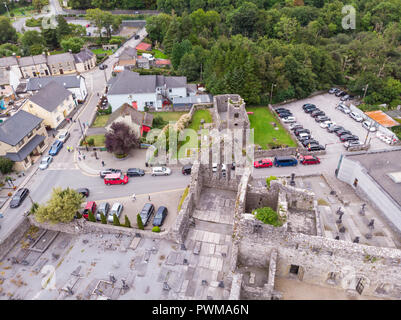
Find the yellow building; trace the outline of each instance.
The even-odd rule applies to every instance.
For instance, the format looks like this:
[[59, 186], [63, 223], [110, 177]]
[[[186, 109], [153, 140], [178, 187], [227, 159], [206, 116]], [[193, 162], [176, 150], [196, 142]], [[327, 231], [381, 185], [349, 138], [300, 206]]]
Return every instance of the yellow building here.
[[0, 156], [3, 156], [15, 162], [14, 166], [14, 170], [21, 171], [28, 169], [47, 147], [49, 143], [49, 139], [42, 119], [24, 111], [20, 110], [4, 122], [0, 124]]
[[45, 86], [37, 93], [32, 96], [25, 101], [21, 108], [23, 110], [41, 118], [44, 119], [45, 126], [53, 129], [57, 129], [64, 119], [69, 117], [69, 116], [76, 106], [76, 105], [71, 92], [55, 81], [52, 81]]
[[51, 71], [52, 76], [53, 75], [59, 75], [76, 73], [76, 69], [73, 54], [70, 52], [66, 52], [68, 53], [64, 53], [55, 55], [49, 55], [47, 58], [47, 63]]

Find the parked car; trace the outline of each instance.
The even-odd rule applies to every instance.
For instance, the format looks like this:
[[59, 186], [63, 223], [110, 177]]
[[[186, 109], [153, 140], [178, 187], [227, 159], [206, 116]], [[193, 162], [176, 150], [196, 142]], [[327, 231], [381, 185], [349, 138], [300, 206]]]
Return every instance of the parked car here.
[[294, 130], [294, 134], [297, 136], [301, 133], [306, 133], [310, 134], [310, 130], [309, 129], [301, 128], [302, 129], [298, 129]]
[[324, 112], [320, 110], [316, 110], [312, 112], [311, 115], [314, 119], [315, 118], [318, 116], [325, 116], [325, 112]]
[[82, 195], [82, 196], [87, 197], [89, 196], [89, 192], [90, 193], [88, 188], [79, 188], [75, 190]]
[[85, 219], [88, 219], [90, 210], [94, 215], [96, 214], [96, 210], [97, 206], [95, 201], [88, 201], [84, 209], [82, 214]]
[[351, 118], [358, 122], [362, 122], [363, 121], [363, 117], [358, 114], [355, 112], [350, 112], [349, 115]]
[[104, 179], [105, 176], [109, 174], [115, 173], [119, 173], [123, 172], [119, 169], [114, 169], [111, 168], [107, 169], [100, 171], [100, 178]]
[[164, 175], [166, 176], [171, 174], [171, 169], [167, 167], [153, 167], [152, 170], [152, 176]]
[[272, 161], [269, 159], [261, 159], [263, 160], [255, 161], [254, 162], [254, 168], [259, 168], [272, 167], [273, 165]]
[[288, 117], [293, 116], [293, 114], [289, 112], [285, 112], [287, 113], [278, 113], [278, 115], [280, 118], [284, 118]]
[[302, 144], [305, 148], [306, 147], [309, 145], [315, 144], [319, 144], [318, 141], [317, 141], [313, 139], [308, 139], [303, 141], [302, 140]]
[[347, 95], [342, 96], [340, 100], [342, 101], [346, 101], [349, 100], [350, 96], [351, 95], [345, 94]]
[[290, 112], [290, 110], [285, 108], [277, 108], [273, 110], [278, 113], [283, 112]]
[[371, 132], [375, 132], [377, 130], [370, 121], [365, 121], [363, 122], [362, 123], [362, 127]]
[[108, 202], [104, 202], [99, 204], [96, 215], [96, 220], [100, 221], [101, 219], [101, 212], [107, 218], [109, 210], [110, 210], [110, 204]]
[[344, 91], [340, 90], [335, 94], [335, 96], [340, 97], [347, 95], [348, 94]]
[[99, 67], [100, 70], [104, 70], [108, 67], [107, 64], [101, 64]]
[[108, 222], [111, 222], [111, 224], [114, 220], [113, 215], [114, 217], [114, 213], [117, 217], [118, 218], [120, 218], [123, 208], [123, 205], [121, 203], [117, 202], [115, 202], [112, 206], [109, 212], [109, 214], [107, 218]]
[[339, 130], [344, 129], [342, 126], [335, 125], [333, 126], [329, 126], [327, 129], [328, 132], [333, 133], [334, 133]]
[[328, 121], [324, 121], [320, 123], [320, 127], [322, 128], [326, 128], [330, 126], [331, 125], [335, 125], [335, 123], [329, 120]]
[[319, 109], [315, 106], [310, 106], [304, 109], [305, 113], [311, 113], [316, 110], [317, 110]]
[[338, 92], [340, 90], [337, 88], [332, 88], [328, 91], [330, 94], [334, 94]]
[[340, 136], [340, 140], [343, 142], [348, 141], [354, 141], [359, 140], [359, 137], [355, 135], [347, 134]]
[[139, 39], [141, 37], [139, 35], [135, 35], [135, 40]]
[[60, 141], [64, 143], [67, 141], [70, 136], [70, 134], [67, 129], [63, 129], [59, 131], [57, 136], [56, 138]]
[[307, 133], [300, 133], [297, 138], [298, 138], [298, 139], [301, 143], [306, 140], [311, 139], [311, 135]]
[[335, 134], [339, 137], [345, 134], [353, 134], [348, 130], [344, 129], [340, 129], [340, 130], [335, 131]]
[[153, 226], [158, 226], [160, 227], [163, 223], [168, 213], [168, 211], [166, 207], [162, 206], [160, 206], [156, 212], [155, 216], [153, 220]]
[[58, 154], [58, 153], [61, 149], [63, 145], [63, 142], [58, 140], [56, 140], [51, 147], [48, 154], [52, 156], [54, 156]]
[[149, 219], [154, 212], [155, 210], [154, 205], [150, 203], [146, 203], [140, 213], [140, 216], [143, 224], [145, 227], [148, 223]]
[[51, 162], [52, 162], [53, 158], [53, 157], [49, 155], [47, 156], [42, 157], [41, 161], [39, 165], [39, 169], [43, 170], [47, 169]]
[[330, 121], [331, 119], [329, 117], [325, 116], [317, 116], [315, 119], [315, 121], [319, 123], [320, 122], [326, 121]]
[[128, 183], [129, 179], [128, 176], [121, 173], [111, 173], [113, 174], [109, 174], [104, 177], [104, 183], [109, 186], [110, 185], [115, 185], [120, 184], [124, 185]]
[[292, 123], [296, 122], [296, 121], [295, 117], [291, 116], [287, 117], [282, 119], [284, 120], [281, 120], [285, 123]]
[[325, 150], [325, 147], [321, 145], [311, 145], [308, 149], [308, 151], [316, 151]]
[[144, 170], [137, 168], [129, 168], [127, 171], [127, 175], [128, 177], [139, 176], [144, 176], [145, 174]]
[[305, 110], [312, 107], [317, 108], [314, 104], [312, 104], [306, 103], [308, 104], [304, 104], [302, 107], [304, 111]]
[[311, 155], [300, 156], [300, 163], [304, 165], [318, 164], [320, 163], [320, 159], [318, 157]]
[[182, 168], [182, 174], [186, 175], [190, 175], [191, 173], [192, 165], [190, 164], [186, 164], [188, 165], [184, 165]]
[[296, 129], [301, 128], [302, 128], [304, 127], [300, 124], [296, 123], [292, 123], [291, 125], [290, 123], [289, 129], [293, 131]]
[[274, 159], [274, 166], [278, 167], [285, 166], [296, 166], [298, 163], [297, 159], [291, 156], [276, 156]]
[[343, 144], [344, 148], [348, 149], [350, 147], [361, 146], [364, 144], [361, 141], [357, 140], [349, 140], [351, 141], [347, 141]]
[[24, 199], [28, 196], [29, 192], [30, 191], [26, 188], [22, 188], [18, 190], [13, 196], [10, 203], [10, 208], [16, 208], [20, 206]]
[[342, 104], [339, 104], [336, 108], [342, 112], [346, 114], [349, 114], [351, 111], [348, 107]]

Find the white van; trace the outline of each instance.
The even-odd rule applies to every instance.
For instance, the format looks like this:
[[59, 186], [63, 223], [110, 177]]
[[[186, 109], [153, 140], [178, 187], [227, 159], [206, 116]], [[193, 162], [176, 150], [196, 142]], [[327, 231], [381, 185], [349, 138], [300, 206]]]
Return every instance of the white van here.
[[362, 127], [371, 132], [375, 132], [377, 130], [376, 127], [374, 127], [372, 123], [368, 121], [364, 121], [363, 123], [362, 121]]
[[171, 174], [171, 169], [166, 167], [153, 167], [152, 170], [152, 176], [162, 175], [166, 175], [166, 176]]
[[153, 61], [155, 59], [152, 54], [144, 53], [143, 52], [142, 57], [148, 59], [149, 61]]

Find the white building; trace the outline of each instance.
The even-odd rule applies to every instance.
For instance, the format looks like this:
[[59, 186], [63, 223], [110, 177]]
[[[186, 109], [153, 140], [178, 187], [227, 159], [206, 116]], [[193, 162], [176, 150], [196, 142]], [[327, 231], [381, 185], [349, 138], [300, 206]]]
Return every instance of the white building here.
[[107, 97], [113, 111], [115, 110], [125, 103], [132, 105], [136, 105], [139, 111], [144, 111], [145, 106], [159, 110], [163, 107], [163, 102], [171, 103], [174, 97], [187, 97], [187, 82], [186, 77], [174, 77], [158, 75], [139, 75], [138, 73], [125, 70], [109, 81]]
[[86, 99], [88, 93], [84, 77], [80, 75], [69, 75], [67, 76], [53, 76], [38, 78], [32, 78], [28, 79], [27, 83], [27, 87], [26, 89], [28, 93], [33, 94], [37, 92], [42, 88], [52, 81], [55, 81], [73, 94], [73, 98], [83, 101]]

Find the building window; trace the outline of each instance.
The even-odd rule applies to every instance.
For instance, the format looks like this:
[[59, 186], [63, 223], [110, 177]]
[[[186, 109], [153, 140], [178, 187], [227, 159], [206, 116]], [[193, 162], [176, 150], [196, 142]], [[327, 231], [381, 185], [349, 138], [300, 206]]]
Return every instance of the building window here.
[[30, 132], [27, 136], [28, 140], [33, 134], [33, 132]]
[[40, 129], [41, 125], [40, 123], [35, 129], [38, 130]]
[[298, 275], [299, 270], [299, 266], [297, 265], [291, 265], [290, 268], [290, 273], [293, 274]]
[[28, 164], [29, 162], [28, 157], [24, 159], [25, 164]]
[[31, 107], [29, 108], [33, 108], [33, 105], [32, 104], [28, 105]]
[[17, 147], [21, 147], [24, 143], [24, 139], [22, 139], [17, 145]]

